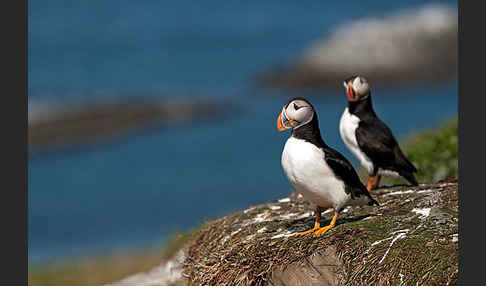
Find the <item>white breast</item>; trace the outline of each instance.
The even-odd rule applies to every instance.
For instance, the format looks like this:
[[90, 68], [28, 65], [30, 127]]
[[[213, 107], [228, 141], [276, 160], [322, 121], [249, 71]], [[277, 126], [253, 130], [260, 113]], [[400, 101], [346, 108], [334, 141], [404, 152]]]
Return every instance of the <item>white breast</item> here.
[[341, 118], [339, 127], [341, 137], [343, 141], [347, 147], [358, 160], [360, 163], [366, 170], [368, 174], [372, 174], [374, 169], [372, 161], [360, 150], [356, 137], [355, 132], [358, 127], [360, 121], [359, 117], [356, 116], [349, 113], [348, 108], [346, 108]]
[[342, 208], [351, 198], [344, 191], [344, 186], [343, 182], [335, 177], [334, 174], [325, 161], [325, 153], [314, 145], [303, 140], [290, 137], [286, 143], [282, 155], [282, 165], [284, 172], [292, 185], [295, 187], [296, 191], [302, 194], [306, 200], [324, 208], [333, 207], [338, 210]]

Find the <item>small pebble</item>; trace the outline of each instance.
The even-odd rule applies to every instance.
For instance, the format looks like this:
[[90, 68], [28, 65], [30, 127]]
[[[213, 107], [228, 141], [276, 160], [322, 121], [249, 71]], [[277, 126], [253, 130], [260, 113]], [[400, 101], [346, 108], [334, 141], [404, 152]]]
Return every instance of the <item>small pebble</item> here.
[[453, 234], [452, 237], [452, 242], [454, 243], [458, 242], [458, 234]]

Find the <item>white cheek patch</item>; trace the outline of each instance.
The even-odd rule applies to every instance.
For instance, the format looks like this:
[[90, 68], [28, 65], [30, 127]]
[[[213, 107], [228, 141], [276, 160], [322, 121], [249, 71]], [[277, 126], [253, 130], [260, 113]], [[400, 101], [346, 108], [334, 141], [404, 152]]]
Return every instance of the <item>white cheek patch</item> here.
[[313, 110], [309, 106], [305, 106], [298, 110], [300, 110], [302, 109], [301, 113], [298, 115], [303, 114], [297, 118], [295, 119], [299, 122], [296, 122], [296, 124], [298, 126], [294, 127], [297, 128], [306, 124], [312, 120], [314, 114]]
[[369, 93], [370, 90], [369, 85], [366, 80], [362, 80], [364, 81], [362, 83], [361, 80], [358, 76], [353, 82], [353, 84], [352, 85], [354, 90], [360, 95], [364, 95], [368, 93]]
[[362, 83], [361, 85], [360, 78], [358, 77], [356, 78], [354, 79], [356, 80], [354, 80], [352, 85], [354, 90], [358, 91], [362, 91], [360, 90], [362, 87]]

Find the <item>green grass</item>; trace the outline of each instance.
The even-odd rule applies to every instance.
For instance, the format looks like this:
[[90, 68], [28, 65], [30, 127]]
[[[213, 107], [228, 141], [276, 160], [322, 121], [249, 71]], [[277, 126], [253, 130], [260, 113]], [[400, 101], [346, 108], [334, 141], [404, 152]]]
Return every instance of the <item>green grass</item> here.
[[417, 168], [417, 179], [421, 182], [437, 181], [452, 176], [457, 177], [458, 165], [458, 117], [447, 120], [442, 126], [437, 129], [424, 130], [405, 139], [401, 145], [404, 152]]

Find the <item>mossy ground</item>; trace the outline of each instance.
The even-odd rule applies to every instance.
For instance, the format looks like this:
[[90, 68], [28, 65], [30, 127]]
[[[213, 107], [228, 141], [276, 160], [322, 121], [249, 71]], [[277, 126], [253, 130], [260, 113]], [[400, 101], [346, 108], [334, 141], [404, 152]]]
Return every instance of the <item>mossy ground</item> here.
[[[457, 244], [452, 237], [458, 233], [457, 202], [457, 182], [449, 183], [428, 184], [413, 188], [405, 186], [378, 189], [373, 193], [380, 203], [380, 207], [348, 207], [343, 211], [334, 228], [317, 239], [310, 235], [302, 237], [295, 237], [291, 234], [312, 228], [314, 218], [311, 206], [294, 194], [288, 202], [283, 201], [255, 207], [208, 223], [201, 231], [190, 247], [184, 265], [184, 275], [196, 285], [264, 285], [270, 278], [273, 271], [284, 268], [294, 262], [322, 252], [331, 245], [335, 247], [342, 263], [336, 266], [336, 271], [343, 285], [440, 285], [457, 284], [458, 267]], [[325, 212], [321, 220], [321, 225], [328, 225], [331, 212]]]

